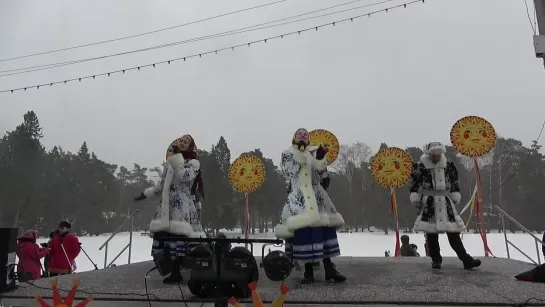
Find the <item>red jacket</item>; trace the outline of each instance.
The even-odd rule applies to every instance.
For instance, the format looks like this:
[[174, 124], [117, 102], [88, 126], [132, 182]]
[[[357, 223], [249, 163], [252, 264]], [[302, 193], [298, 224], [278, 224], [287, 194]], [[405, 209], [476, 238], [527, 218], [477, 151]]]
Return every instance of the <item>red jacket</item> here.
[[80, 244], [78, 239], [74, 234], [69, 233], [64, 235], [56, 234], [50, 244], [51, 251], [50, 255], [51, 259], [50, 260], [48, 270], [52, 273], [63, 274], [67, 274], [72, 272], [72, 263], [79, 254], [81, 249], [80, 248]]
[[29, 231], [21, 235], [18, 239], [16, 254], [19, 259], [17, 266], [17, 273], [26, 272], [31, 273], [32, 279], [39, 279], [41, 276], [41, 266], [40, 259], [46, 256], [49, 252], [49, 248], [42, 248], [36, 243], [37, 231]]

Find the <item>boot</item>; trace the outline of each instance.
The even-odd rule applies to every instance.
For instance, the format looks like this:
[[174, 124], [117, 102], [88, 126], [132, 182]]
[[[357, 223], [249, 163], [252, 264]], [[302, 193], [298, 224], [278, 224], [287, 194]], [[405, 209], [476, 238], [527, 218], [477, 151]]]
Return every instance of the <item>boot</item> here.
[[441, 269], [442, 262], [440, 261], [434, 260], [436, 261], [432, 261], [432, 269]]
[[303, 284], [309, 284], [314, 283], [314, 272], [313, 263], [305, 263], [305, 267], [304, 276], [302, 283]]
[[473, 269], [474, 268], [479, 267], [481, 264], [481, 260], [477, 259], [474, 259], [470, 257], [471, 258], [463, 262], [464, 266], [464, 269], [469, 270]]
[[180, 266], [181, 260], [178, 256], [174, 261], [174, 269], [172, 273], [162, 281], [165, 284], [177, 284], [183, 281], [183, 277], [181, 274], [181, 268]]
[[333, 281], [338, 283], [346, 281], [347, 278], [336, 270], [335, 266], [332, 262], [330, 258], [324, 258], [323, 262], [324, 264], [325, 275], [325, 279], [326, 281], [333, 280]]

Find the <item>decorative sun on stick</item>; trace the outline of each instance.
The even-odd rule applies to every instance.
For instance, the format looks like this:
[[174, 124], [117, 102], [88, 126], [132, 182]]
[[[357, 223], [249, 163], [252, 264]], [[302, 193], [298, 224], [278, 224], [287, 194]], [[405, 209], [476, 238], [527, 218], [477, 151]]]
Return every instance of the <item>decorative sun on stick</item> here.
[[[73, 302], [77, 291], [77, 287], [81, 284], [79, 280], [74, 280], [72, 288], [66, 298], [63, 300], [59, 292], [57, 287], [58, 281], [56, 280], [52, 280], [51, 283], [53, 291], [53, 306], [50, 305], [43, 300], [41, 296], [36, 296], [35, 299], [42, 307], [72, 307]], [[82, 307], [86, 306], [89, 302], [93, 300], [93, 296], [88, 296], [86, 299], [74, 306], [75, 307]]]

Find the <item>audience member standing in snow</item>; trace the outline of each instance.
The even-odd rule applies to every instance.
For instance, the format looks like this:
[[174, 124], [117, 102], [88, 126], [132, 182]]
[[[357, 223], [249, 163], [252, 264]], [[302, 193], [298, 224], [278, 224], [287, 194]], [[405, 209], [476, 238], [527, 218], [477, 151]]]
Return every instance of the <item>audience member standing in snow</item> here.
[[410, 202], [420, 211], [413, 229], [425, 232], [433, 269], [441, 269], [442, 260], [438, 238], [438, 234], [446, 232], [450, 245], [464, 265], [465, 270], [480, 266], [481, 261], [472, 258], [466, 251], [460, 237], [460, 232], [464, 230], [465, 226], [455, 207], [461, 200], [459, 181], [457, 169], [452, 161], [448, 161], [445, 155], [446, 149], [444, 145], [438, 142], [433, 142], [424, 146], [420, 162], [414, 164], [410, 186]]
[[[164, 279], [164, 283], [177, 283], [183, 280], [180, 270], [181, 260], [185, 253], [185, 244], [183, 237], [206, 237], [199, 219], [194, 201], [195, 193], [199, 193], [201, 198], [205, 196], [199, 161], [197, 155], [197, 148], [193, 139], [190, 135], [184, 135], [181, 139], [181, 147], [173, 146], [173, 154], [167, 159], [160, 183], [156, 186], [146, 189], [135, 201], [161, 196], [161, 200], [154, 218], [150, 223], [149, 230], [153, 235], [152, 253], [161, 250], [168, 252], [175, 261], [175, 268], [172, 274]], [[165, 237], [175, 235], [183, 238], [177, 242], [166, 242]]]
[[338, 243], [336, 229], [344, 225], [344, 220], [338, 212], [320, 182], [329, 179], [325, 157], [326, 151], [321, 146], [317, 148], [309, 148], [310, 141], [308, 131], [302, 128], [297, 130], [292, 140], [292, 146], [281, 154], [281, 169], [284, 175], [289, 182], [290, 188], [287, 200], [282, 212], [280, 224], [276, 226], [275, 233], [278, 238], [286, 239], [286, 253], [296, 262], [304, 263], [305, 267], [303, 283], [310, 283], [314, 282], [313, 262], [323, 259], [326, 280], [333, 280], [337, 282], [345, 281], [346, 277], [342, 275], [336, 270], [330, 258], [340, 255], [340, 251]]

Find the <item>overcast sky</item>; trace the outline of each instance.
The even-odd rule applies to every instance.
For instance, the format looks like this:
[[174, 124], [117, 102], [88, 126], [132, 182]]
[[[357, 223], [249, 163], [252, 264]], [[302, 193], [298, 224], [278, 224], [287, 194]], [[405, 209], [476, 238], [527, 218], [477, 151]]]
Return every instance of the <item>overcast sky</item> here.
[[[11, 130], [22, 121], [22, 115], [29, 110], [36, 111], [43, 127], [44, 142], [48, 149], [57, 144], [70, 151], [76, 151], [84, 140], [100, 158], [112, 163], [129, 166], [134, 162], [150, 167], [158, 165], [164, 158], [166, 148], [172, 140], [186, 133], [193, 134], [200, 148], [209, 149], [223, 134], [234, 158], [243, 152], [259, 148], [278, 163], [281, 151], [289, 146], [292, 134], [299, 127], [328, 129], [336, 134], [341, 143], [365, 142], [375, 150], [382, 141], [393, 147], [419, 146], [428, 141], [439, 141], [449, 144], [449, 131], [454, 122], [462, 116], [476, 115], [488, 118], [500, 135], [520, 139], [527, 144], [536, 137], [545, 118], [545, 69], [534, 53], [531, 28], [523, 0], [426, 0], [425, 4], [416, 4], [320, 30], [205, 57], [108, 77], [11, 94], [0, 94], [0, 131]], [[275, 0], [229, 0], [139, 1], [129, 0], [59, 1], [0, 0], [0, 59], [110, 39], [160, 29], [270, 2]], [[123, 41], [0, 63], [0, 70], [68, 61], [148, 47], [231, 30], [288, 17], [347, 2], [338, 0], [289, 0], [282, 3], [225, 17]], [[101, 73], [226, 47], [362, 14], [409, 1], [396, 0], [387, 3], [273, 28], [31, 73], [0, 78], [0, 90]], [[370, 0], [362, 0], [321, 14], [374, 3]]]

